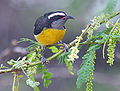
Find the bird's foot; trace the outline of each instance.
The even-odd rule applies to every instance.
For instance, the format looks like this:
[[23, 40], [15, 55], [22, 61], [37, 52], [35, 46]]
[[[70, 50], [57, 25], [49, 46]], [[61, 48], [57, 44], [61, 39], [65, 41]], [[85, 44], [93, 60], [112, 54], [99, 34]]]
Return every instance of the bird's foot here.
[[68, 52], [69, 48], [67, 44], [65, 43], [63, 43], [63, 46], [65, 50], [65, 52]]
[[65, 49], [65, 52], [68, 52], [69, 48], [67, 44], [63, 42], [61, 41], [63, 40], [59, 41], [59, 43], [63, 44], [63, 48]]
[[48, 60], [43, 56], [42, 55], [41, 60], [42, 64], [48, 63]]

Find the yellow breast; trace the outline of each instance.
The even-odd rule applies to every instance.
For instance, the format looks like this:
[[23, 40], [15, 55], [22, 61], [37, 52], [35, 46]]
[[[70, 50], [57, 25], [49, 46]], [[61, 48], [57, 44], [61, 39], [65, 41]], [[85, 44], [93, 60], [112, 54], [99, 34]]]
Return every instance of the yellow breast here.
[[45, 45], [51, 45], [58, 42], [58, 41], [62, 40], [65, 34], [66, 30], [50, 29], [44, 29], [40, 34], [36, 35], [35, 36], [36, 39], [40, 44]]

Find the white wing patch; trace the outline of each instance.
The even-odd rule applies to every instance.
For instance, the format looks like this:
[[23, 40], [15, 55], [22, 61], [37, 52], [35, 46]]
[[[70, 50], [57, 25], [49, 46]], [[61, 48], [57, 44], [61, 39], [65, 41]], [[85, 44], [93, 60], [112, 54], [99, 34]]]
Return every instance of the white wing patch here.
[[50, 19], [50, 18], [58, 15], [65, 16], [65, 14], [63, 13], [54, 13], [50, 15], [49, 14], [48, 19]]

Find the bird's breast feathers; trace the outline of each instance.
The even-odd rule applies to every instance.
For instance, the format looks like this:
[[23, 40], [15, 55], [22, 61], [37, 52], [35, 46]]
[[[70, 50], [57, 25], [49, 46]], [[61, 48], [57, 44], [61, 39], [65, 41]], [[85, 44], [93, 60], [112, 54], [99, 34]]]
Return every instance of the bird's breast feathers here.
[[63, 30], [61, 30], [49, 28], [47, 29], [43, 29], [43, 30], [40, 34], [36, 35], [34, 35], [36, 39], [40, 44], [45, 45], [51, 45], [58, 42], [63, 39], [64, 36], [66, 31], [65, 29]]

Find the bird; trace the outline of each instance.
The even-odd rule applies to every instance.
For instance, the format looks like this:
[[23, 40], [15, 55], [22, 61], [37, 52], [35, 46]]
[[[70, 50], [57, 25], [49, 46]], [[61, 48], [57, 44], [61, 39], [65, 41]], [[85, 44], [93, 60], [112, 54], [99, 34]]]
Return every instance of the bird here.
[[66, 30], [65, 24], [68, 19], [74, 19], [73, 17], [68, 15], [63, 11], [51, 11], [53, 12], [49, 12], [44, 14], [38, 18], [37, 19], [35, 22], [34, 27], [34, 36], [37, 41], [38, 42], [40, 43], [42, 52], [42, 56], [41, 60], [43, 64], [45, 62], [47, 61], [45, 57], [44, 56], [44, 51], [46, 46], [52, 45], [58, 42], [61, 42], [66, 48], [67, 50], [67, 46], [66, 44], [62, 42], [63, 37], [65, 36]]

